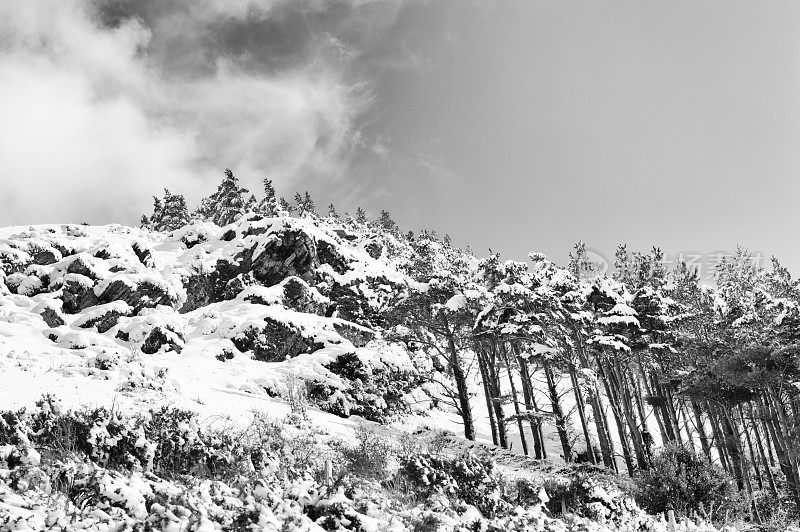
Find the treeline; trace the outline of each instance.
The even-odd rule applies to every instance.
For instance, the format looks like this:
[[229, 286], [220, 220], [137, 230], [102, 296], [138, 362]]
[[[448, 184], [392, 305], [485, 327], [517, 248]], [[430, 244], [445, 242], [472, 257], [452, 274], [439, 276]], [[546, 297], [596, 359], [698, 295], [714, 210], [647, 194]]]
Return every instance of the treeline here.
[[[700, 283], [697, 273], [684, 263], [669, 271], [658, 247], [645, 254], [618, 247], [612, 275], [593, 275], [585, 244], [577, 243], [566, 267], [556, 265], [539, 253], [530, 253], [530, 262], [502, 261], [497, 253], [480, 260], [432, 232], [402, 233], [384, 210], [379, 220], [369, 223], [370, 230], [384, 233], [400, 247], [391, 258], [414, 282], [397, 288], [393, 297], [365, 325], [382, 328], [386, 336], [430, 355], [447, 402], [461, 417], [465, 438], [476, 438], [475, 400], [485, 401], [490, 432], [496, 445], [509, 447], [509, 431], [518, 432], [523, 452], [536, 458], [547, 458], [543, 426], [555, 426], [564, 461], [586, 461], [632, 475], [650, 469], [656, 443], [681, 445], [725, 469], [751, 503], [756, 489], [800, 503], [800, 285], [775, 258], [769, 268], [760, 267], [747, 251], [741, 249], [718, 265], [713, 287]], [[316, 215], [311, 196], [296, 194], [294, 204], [276, 198], [272, 183], [265, 180], [265, 198], [259, 201], [240, 186], [228, 169], [223, 183], [190, 214], [182, 197], [166, 192], [163, 200], [156, 199], [152, 217], [143, 217], [142, 225], [158, 230], [171, 230], [199, 217], [223, 226], [249, 210], [266, 214]], [[345, 217], [351, 227], [368, 224], [361, 208], [354, 217]], [[471, 389], [471, 372], [477, 372], [482, 390]], [[330, 205], [328, 218], [339, 217]]]
[[[317, 216], [317, 207], [308, 190], [303, 194], [297, 191], [291, 203], [282, 196], [278, 198], [272, 180], [263, 179], [263, 198], [259, 200], [246, 188], [240, 185], [239, 180], [230, 169], [225, 169], [223, 179], [213, 194], [202, 199], [198, 207], [191, 211], [183, 194], [172, 194], [166, 187], [162, 197], [153, 196], [153, 212], [150, 216], [142, 214], [140, 221], [141, 227], [157, 231], [174, 231], [196, 220], [205, 220], [223, 226], [233, 222], [248, 212], [265, 216], [287, 215], [300, 216]], [[381, 211], [377, 223], [384, 228], [393, 228], [395, 225], [387, 211]], [[345, 212], [345, 216], [361, 224], [367, 223], [367, 216], [363, 208], [358, 207], [354, 217]], [[328, 207], [327, 217], [340, 218], [335, 206], [331, 203]]]
[[425, 248], [413, 243], [419, 253], [415, 277], [426, 284], [396, 306], [411, 339], [441, 353], [448, 362], [454, 385], [450, 395], [462, 418], [466, 438], [476, 437], [466, 370], [475, 360], [480, 375], [494, 443], [507, 448], [509, 430], [518, 431], [523, 453], [546, 459], [542, 428], [546, 422], [555, 426], [566, 462], [580, 459], [616, 470], [619, 455], [629, 476], [651, 467], [656, 439], [685, 446], [726, 469], [748, 501], [756, 490], [767, 490], [776, 497], [786, 494], [800, 504], [800, 485], [798, 473], [800, 414], [798, 342], [800, 338], [800, 285], [775, 258], [770, 269], [761, 268], [747, 251], [741, 249], [718, 265], [713, 288], [700, 284], [697, 273], [683, 263], [671, 272], [665, 269], [662, 252], [655, 247], [650, 253], [629, 252], [624, 245], [618, 248], [612, 276], [586, 276], [591, 267], [584, 243], [576, 245], [567, 268], [558, 267], [541, 254], [531, 253], [531, 264], [501, 260], [497, 254], [477, 261], [448, 255], [447, 245], [432, 254], [439, 263], [429, 263]]

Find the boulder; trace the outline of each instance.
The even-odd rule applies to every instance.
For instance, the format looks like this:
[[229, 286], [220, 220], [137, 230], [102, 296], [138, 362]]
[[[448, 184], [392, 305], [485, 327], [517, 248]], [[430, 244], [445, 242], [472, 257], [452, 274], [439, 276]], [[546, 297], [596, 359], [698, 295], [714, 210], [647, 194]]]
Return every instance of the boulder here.
[[287, 324], [266, 317], [264, 318], [265, 326], [260, 329], [252, 327], [232, 339], [235, 346], [242, 352], [251, 351], [254, 359], [266, 362], [276, 362], [291, 358], [303, 353], [309, 353], [321, 348], [322, 344], [317, 343], [303, 336], [299, 330]]

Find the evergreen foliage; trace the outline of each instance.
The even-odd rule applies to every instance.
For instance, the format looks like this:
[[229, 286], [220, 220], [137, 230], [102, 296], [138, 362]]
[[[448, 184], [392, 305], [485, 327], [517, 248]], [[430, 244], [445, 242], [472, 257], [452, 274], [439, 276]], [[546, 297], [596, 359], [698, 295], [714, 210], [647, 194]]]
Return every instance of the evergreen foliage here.
[[202, 200], [198, 213], [201, 218], [211, 221], [220, 226], [228, 225], [246, 213], [249, 209], [254, 207], [255, 200], [254, 196], [246, 197], [249, 191], [245, 188], [240, 186], [238, 179], [231, 170], [226, 168], [222, 182], [218, 186], [217, 191]]
[[145, 214], [141, 218], [141, 226], [155, 231], [163, 231], [167, 232], [175, 230], [187, 225], [190, 221], [189, 213], [186, 201], [184, 195], [175, 195], [165, 188], [163, 200], [154, 196], [153, 214], [148, 218]]

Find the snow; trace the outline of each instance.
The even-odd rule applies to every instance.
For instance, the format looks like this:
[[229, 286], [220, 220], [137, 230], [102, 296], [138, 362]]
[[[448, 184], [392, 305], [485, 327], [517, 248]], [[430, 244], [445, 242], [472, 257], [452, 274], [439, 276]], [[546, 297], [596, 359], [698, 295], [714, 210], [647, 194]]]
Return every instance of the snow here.
[[[29, 263], [35, 249], [51, 252], [54, 262], [46, 265], [27, 264], [23, 272], [0, 274], [0, 410], [28, 409], [47, 392], [61, 399], [65, 408], [105, 405], [131, 414], [169, 405], [198, 412], [203, 423], [249, 424], [257, 411], [279, 419], [291, 413], [290, 405], [275, 395], [290, 376], [344, 390], [351, 384], [325, 367], [343, 354], [354, 354], [370, 370], [415, 371], [415, 362], [406, 348], [376, 338], [358, 346], [339, 332], [343, 326], [353, 333], [372, 334], [371, 329], [340, 319], [287, 307], [286, 288], [289, 281], [300, 283], [311, 304], [324, 308], [329, 302], [322, 283], [313, 286], [299, 277], [289, 277], [274, 286], [249, 285], [230, 300], [211, 303], [186, 313], [182, 306], [188, 298], [183, 283], [194, 274], [214, 272], [218, 260], [235, 258], [247, 247], [256, 258], [279, 239], [280, 231], [301, 231], [317, 246], [324, 242], [340, 255], [348, 267], [342, 273], [328, 264], [317, 265], [315, 272], [329, 281], [348, 285], [376, 307], [392, 294], [394, 284], [425, 290], [426, 285], [412, 281], [391, 261], [374, 259], [365, 250], [363, 240], [348, 244], [326, 225], [313, 220], [279, 217], [238, 223], [222, 229], [207, 223], [196, 223], [166, 235], [116, 225], [98, 226], [52, 225], [0, 229], [0, 259], [14, 267]], [[353, 442], [356, 427], [364, 423], [394, 435], [416, 431], [461, 433], [457, 414], [447, 407], [426, 411], [429, 398], [419, 389], [416, 413], [382, 428], [354, 416], [346, 419], [310, 407], [309, 422], [323, 428], [328, 437]], [[237, 349], [235, 340], [248, 331], [264, 329], [270, 320], [290, 328], [321, 347], [283, 361], [263, 362]], [[73, 314], [62, 313], [63, 285], [88, 288], [100, 299], [114, 283], [121, 283], [133, 292], [146, 284], [165, 293], [171, 304], [137, 310], [125, 301], [106, 301]], [[102, 497], [122, 508], [132, 523], [146, 515], [145, 498], [156, 489], [171, 490], [136, 473], [125, 478], [106, 471], [100, 480]], [[45, 530], [43, 513], [30, 510], [30, 500], [5, 490], [0, 471], [0, 529]], [[637, 325], [635, 313], [622, 297], [603, 319], [609, 324]], [[459, 312], [485, 295], [479, 290], [467, 286], [443, 305], [450, 312]], [[260, 508], [260, 525], [266, 530], [281, 530], [284, 508], [266, 505]], [[402, 530], [402, 523], [385, 519], [376, 512], [361, 519], [365, 530]], [[95, 529], [113, 529], [114, 509], [97, 507], [89, 517]], [[171, 341], [152, 354], [141, 353], [142, 344], [157, 327]], [[544, 436], [548, 456], [558, 463], [560, 447], [556, 430], [548, 424]], [[479, 430], [488, 429], [486, 403], [480, 394], [471, 400]], [[87, 324], [110, 314], [119, 314], [118, 322], [102, 334]], [[524, 474], [523, 458], [501, 451], [509, 473]], [[456, 445], [490, 448], [491, 435], [481, 432], [476, 443], [453, 436]], [[66, 324], [50, 328], [40, 314], [48, 310], [59, 313]], [[619, 350], [629, 349], [615, 336], [598, 336], [595, 341]], [[507, 262], [504, 267], [512, 275], [528, 275], [522, 263]], [[510, 295], [524, 292], [523, 285], [511, 281], [500, 288]], [[508, 426], [514, 454], [521, 451], [520, 435]], [[180, 530], [185, 518], [172, 514], [167, 530]], [[535, 354], [551, 354], [554, 348], [539, 342], [531, 348]], [[152, 260], [145, 265], [133, 249], [150, 251]], [[92, 431], [93, 438], [111, 438], [101, 425]], [[473, 371], [469, 389], [480, 393], [481, 387]], [[195, 530], [212, 530], [211, 520], [204, 518]], [[34, 451], [23, 456], [30, 466], [40, 460]], [[479, 517], [471, 507], [460, 517], [466, 521]], [[67, 271], [79, 259], [86, 274]], [[550, 283], [568, 283], [558, 269]], [[233, 240], [221, 240], [228, 229], [238, 234]], [[296, 485], [298, 498], [311, 496]], [[328, 502], [347, 502], [342, 493]], [[321, 529], [306, 519], [307, 530]], [[71, 252], [63, 255], [54, 244]], [[509, 322], [506, 333], [518, 326]]]

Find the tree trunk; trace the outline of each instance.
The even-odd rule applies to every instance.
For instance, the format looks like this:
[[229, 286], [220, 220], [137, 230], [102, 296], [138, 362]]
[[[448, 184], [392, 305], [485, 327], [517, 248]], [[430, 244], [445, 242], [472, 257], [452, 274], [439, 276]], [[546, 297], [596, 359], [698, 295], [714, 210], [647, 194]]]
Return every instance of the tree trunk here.
[[778, 431], [784, 451], [788, 460], [787, 480], [798, 504], [800, 504], [800, 476], [798, 472], [798, 459], [790, 441], [792, 432], [788, 424], [784, 407], [779, 394], [773, 388], [769, 388], [768, 398], [772, 403], [772, 407], [777, 415], [777, 426], [780, 430]]
[[613, 377], [612, 382], [616, 387], [618, 391], [617, 396], [621, 403], [623, 413], [629, 428], [636, 458], [639, 469], [644, 470], [648, 469], [649, 465], [641, 431], [639, 422], [636, 417], [630, 398], [633, 393], [628, 389], [627, 382], [626, 373], [616, 356], [615, 356], [610, 364], [610, 373]]
[[499, 445], [497, 427], [492, 404], [488, 375], [486, 366], [487, 366], [486, 354], [476, 341], [475, 349], [476, 353], [484, 391], [484, 396], [487, 408], [487, 412], [489, 420], [493, 444], [496, 446]]
[[[614, 453], [613, 445], [609, 430], [608, 420], [602, 407], [600, 391], [595, 381], [590, 389], [589, 400], [597, 432], [604, 463], [607, 468], [612, 468], [616, 473], [618, 471]], [[590, 369], [589, 362], [582, 339], [580, 332], [576, 326], [571, 322], [569, 322], [572, 330], [572, 335], [579, 361], [583, 369]]]
[[687, 442], [694, 453], [696, 451], [696, 445], [695, 445], [691, 430], [690, 423], [691, 418], [686, 407], [685, 401], [680, 397], [676, 399], [678, 403], [678, 408], [677, 413], [682, 416], [684, 421], [683, 428], [686, 434]]
[[665, 390], [667, 399], [666, 408], [669, 421], [670, 421], [676, 440], [679, 444], [683, 444], [679, 426], [678, 415], [675, 408], [675, 400], [671, 390], [667, 387]]
[[[460, 360], [453, 335], [450, 333], [447, 337], [448, 349], [450, 357], [450, 362], [453, 378], [455, 382], [458, 395], [459, 405], [459, 412], [463, 420], [465, 438], [469, 440], [475, 440], [475, 430], [469, 396], [466, 374]], [[449, 325], [445, 317], [445, 327], [449, 330]]]
[[567, 420], [562, 408], [560, 398], [558, 393], [553, 371], [549, 361], [543, 357], [542, 364], [546, 378], [549, 393], [555, 419], [556, 428], [561, 442], [564, 460], [568, 463], [573, 461], [572, 451], [567, 432]]
[[743, 412], [741, 405], [737, 409], [739, 414], [739, 418], [741, 422], [742, 428], [749, 453], [751, 463], [759, 489], [762, 490], [764, 485], [760, 469], [758, 465], [759, 461], [755, 453], [751, 438]]
[[752, 403], [748, 403], [748, 411], [754, 436], [759, 453], [763, 468], [764, 468], [770, 490], [773, 496], [777, 497], [778, 495], [775, 479], [765, 452], [764, 447], [759, 431], [758, 424], [755, 419]]
[[576, 370], [574, 365], [570, 362], [569, 367], [569, 371], [576, 402], [576, 406], [578, 411], [581, 424], [586, 444], [587, 452], [587, 456], [592, 464], [597, 464], [597, 457], [595, 456], [594, 449], [590, 434], [585, 411], [585, 405], [579, 381], [576, 374]]
[[501, 343], [500, 349], [505, 363], [512, 393], [513, 404], [515, 411], [517, 424], [521, 440], [524, 455], [529, 456], [527, 441], [524, 431], [524, 424], [521, 415], [516, 387], [509, 358], [507, 354], [505, 343]]
[[668, 442], [676, 441], [676, 436], [674, 432], [674, 427], [670, 419], [668, 403], [669, 397], [655, 372], [652, 375], [653, 384], [661, 399], [658, 410], [661, 412], [661, 417], [663, 420], [664, 429], [666, 436]]
[[731, 419], [729, 408], [721, 405], [718, 409], [718, 414], [723, 432], [726, 450], [732, 465], [734, 478], [740, 491], [744, 490], [746, 486], [745, 470], [743, 464], [742, 455], [739, 444], [738, 437], [734, 429]]
[[696, 421], [695, 428], [699, 436], [702, 450], [708, 461], [712, 462], [711, 450], [702, 418], [700, 407], [695, 401], [691, 401], [692, 408]]
[[[527, 360], [521, 354], [518, 346], [513, 345], [518, 364], [520, 368], [520, 374], [523, 390], [523, 397], [526, 409], [529, 413], [532, 412], [538, 413], [538, 409], [533, 400], [533, 389]], [[543, 444], [540, 427], [541, 423], [539, 419], [534, 420], [534, 417], [529, 417], [529, 424], [531, 429], [534, 445], [534, 457], [537, 459], [543, 459]]]
[[716, 447], [722, 467], [729, 473], [732, 473], [732, 466], [729, 461], [725, 448], [725, 441], [720, 426], [720, 422], [715, 410], [712, 406], [710, 402], [706, 401], [706, 407], [708, 412], [714, 438], [714, 446]]
[[623, 453], [623, 457], [625, 461], [629, 476], [633, 476], [635, 472], [635, 468], [630, 449], [630, 441], [626, 430], [626, 426], [622, 419], [622, 414], [620, 410], [620, 402], [611, 384], [608, 376], [599, 357], [597, 357], [597, 364], [598, 372], [604, 385], [608, 399], [617, 428], [619, 438]]
[[[497, 367], [497, 342], [492, 340], [490, 344], [490, 351], [487, 350], [486, 367], [487, 376], [489, 381], [489, 391], [491, 395], [491, 406], [493, 410], [498, 433], [498, 440], [501, 447], [507, 449], [508, 447], [506, 422], [503, 408], [502, 395]], [[491, 358], [487, 355], [491, 352]]]

